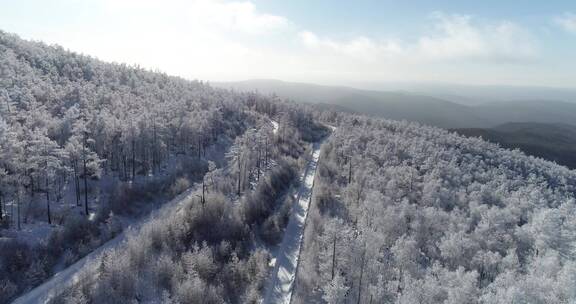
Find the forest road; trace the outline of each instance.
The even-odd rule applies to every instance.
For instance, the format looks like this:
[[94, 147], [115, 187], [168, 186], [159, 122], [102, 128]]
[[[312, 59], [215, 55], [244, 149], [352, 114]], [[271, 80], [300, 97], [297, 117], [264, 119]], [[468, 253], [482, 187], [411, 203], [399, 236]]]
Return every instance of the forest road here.
[[[58, 291], [79, 281], [81, 277], [82, 270], [100, 259], [103, 253], [107, 250], [116, 248], [125, 242], [132, 231], [139, 231], [141, 226], [145, 223], [156, 217], [160, 217], [176, 208], [180, 213], [185, 201], [193, 197], [195, 193], [200, 187], [200, 183], [194, 185], [149, 215], [144, 217], [135, 223], [124, 229], [122, 233], [107, 242], [70, 266], [63, 270], [55, 274], [48, 280], [14, 300], [11, 304], [32, 304], [47, 303], [54, 295]], [[276, 134], [279, 128], [279, 124], [276, 120], [271, 120], [273, 134]]]
[[287, 225], [282, 242], [274, 257], [277, 262], [267, 284], [262, 304], [290, 304], [296, 273], [307, 214], [312, 195], [312, 191], [322, 143], [325, 139], [313, 144], [312, 158], [307, 165], [301, 180], [301, 185], [297, 194], [297, 198], [294, 203], [292, 214]]
[[169, 212], [173, 208], [181, 208], [180, 205], [188, 199], [193, 197], [194, 193], [199, 188], [197, 184], [180, 194], [157, 210], [152, 212], [149, 216], [146, 216], [137, 222], [124, 229], [122, 233], [110, 240], [70, 266], [63, 270], [55, 274], [47, 281], [14, 300], [11, 304], [32, 304], [47, 303], [53, 297], [55, 292], [62, 290], [80, 280], [82, 271], [84, 269], [98, 260], [106, 250], [115, 248], [121, 245], [128, 239], [128, 235], [133, 231], [138, 231], [141, 225], [155, 217], [160, 216], [165, 212]]

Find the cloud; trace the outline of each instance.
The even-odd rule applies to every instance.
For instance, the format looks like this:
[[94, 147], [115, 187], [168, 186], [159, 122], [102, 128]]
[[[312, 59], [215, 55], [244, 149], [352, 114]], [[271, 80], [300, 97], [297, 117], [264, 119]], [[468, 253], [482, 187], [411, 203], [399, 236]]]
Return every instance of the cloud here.
[[199, 0], [166, 0], [162, 1], [152, 0], [105, 0], [106, 11], [117, 15], [122, 14], [143, 16], [150, 17], [149, 22], [160, 19], [172, 23], [178, 23], [184, 26], [194, 26], [214, 30], [237, 32], [248, 34], [261, 34], [286, 29], [290, 24], [286, 17], [259, 12], [253, 2], [245, 1]]
[[300, 39], [307, 48], [323, 51], [329, 51], [345, 55], [369, 60], [372, 59], [378, 59], [378, 57], [384, 54], [398, 54], [402, 52], [401, 46], [399, 44], [392, 40], [380, 42], [373, 41], [373, 40], [363, 36], [344, 41], [337, 41], [325, 38], [321, 38], [311, 31], [302, 31], [298, 34]]
[[295, 35], [291, 22], [285, 17], [260, 11], [254, 3], [249, 1], [196, 0], [57, 0], [71, 7], [82, 6], [79, 12], [90, 9], [90, 19], [86, 19], [75, 27], [70, 27], [60, 30], [52, 30], [33, 38], [60, 44], [69, 49], [98, 57], [103, 60], [134, 64], [189, 78], [214, 79], [242, 79], [252, 77], [266, 77], [270, 71], [286, 69], [278, 62], [283, 62], [271, 41], [285, 34]]
[[432, 31], [421, 36], [414, 41], [401, 41], [390, 39], [375, 40], [362, 36], [346, 40], [337, 41], [327, 38], [319, 37], [311, 31], [301, 31], [298, 36], [306, 48], [353, 57], [385, 62], [396, 61], [406, 61], [419, 62], [465, 60], [471, 61], [516, 62], [530, 60], [537, 56], [537, 49], [534, 41], [530, 34], [519, 26], [509, 21], [504, 21], [488, 24], [477, 24], [473, 22], [473, 17], [467, 15], [447, 14], [436, 12], [431, 15], [433, 22], [431, 27]]
[[319, 34], [294, 23], [286, 17], [263, 11], [251, 0], [55, 0], [79, 17], [73, 27], [68, 23], [51, 27], [39, 24], [35, 34], [28, 37], [62, 45], [73, 50], [96, 56], [104, 60], [134, 64], [189, 78], [220, 80], [240, 80], [250, 78], [273, 78], [315, 82], [347, 80], [375, 81], [401, 79], [460, 80], [464, 78], [498, 75], [512, 79], [500, 63], [520, 63], [532, 60], [538, 56], [536, 42], [524, 28], [509, 21], [484, 21], [466, 15], [435, 13], [423, 21], [425, 30], [411, 39], [384, 36]]
[[401, 39], [384, 36], [376, 38], [363, 35], [341, 38], [318, 34], [309, 30], [298, 31], [297, 39], [302, 47], [297, 56], [301, 66], [309, 73], [319, 78], [361, 79], [375, 81], [389, 80], [438, 81], [459, 82], [472, 79], [476, 82], [496, 81], [499, 77], [506, 80], [513, 78], [518, 80], [524, 76], [515, 74], [516, 69], [509, 65], [523, 65], [523, 69], [529, 66], [533, 67], [535, 61], [540, 60], [539, 48], [536, 40], [529, 31], [517, 24], [510, 21], [491, 21], [479, 20], [472, 16], [437, 12], [430, 15], [424, 31], [410, 39]]
[[508, 21], [486, 24], [479, 24], [473, 23], [473, 17], [468, 15], [448, 14], [437, 12], [431, 15], [434, 22], [435, 33], [420, 37], [416, 46], [416, 52], [425, 58], [438, 59], [461, 59], [484, 60], [502, 62], [513, 62], [533, 59], [537, 54], [537, 50], [533, 39], [528, 32], [515, 23]]
[[285, 29], [289, 24], [288, 20], [284, 17], [275, 15], [258, 12], [254, 4], [250, 2], [229, 2], [202, 0], [192, 2], [189, 9], [191, 17], [196, 20], [200, 20], [206, 24], [215, 26], [228, 31], [239, 31], [251, 34], [260, 34], [281, 29]]
[[554, 23], [564, 29], [564, 30], [568, 32], [575, 33], [576, 35], [576, 13], [567, 12], [560, 16], [554, 18]]

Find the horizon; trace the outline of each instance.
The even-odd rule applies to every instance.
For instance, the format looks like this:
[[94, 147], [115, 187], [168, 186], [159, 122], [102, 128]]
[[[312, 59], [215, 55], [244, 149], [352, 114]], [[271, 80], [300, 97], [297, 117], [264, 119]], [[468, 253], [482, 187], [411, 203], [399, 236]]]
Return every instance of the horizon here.
[[293, 1], [289, 3], [270, 1], [172, 0], [168, 1], [56, 0], [49, 3], [34, 0], [5, 3], [0, 15], [0, 29], [29, 40], [38, 40], [105, 61], [131, 64], [185, 78], [216, 82], [222, 82], [261, 79], [343, 86], [365, 89], [367, 84], [384, 84], [388, 83], [472, 86], [532, 87], [562, 89], [575, 89], [576, 65], [571, 56], [576, 50], [576, 16], [568, 1], [541, 3], [530, 1], [519, 8], [511, 4], [491, 5], [492, 1], [483, 4], [440, 1], [432, 4], [421, 1], [401, 5], [395, 1], [343, 3]]

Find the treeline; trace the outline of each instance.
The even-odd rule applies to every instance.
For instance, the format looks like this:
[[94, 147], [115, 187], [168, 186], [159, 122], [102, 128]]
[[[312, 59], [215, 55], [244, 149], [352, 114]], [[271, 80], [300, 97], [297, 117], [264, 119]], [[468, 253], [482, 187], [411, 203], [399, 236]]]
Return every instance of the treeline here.
[[506, 150], [476, 138], [465, 138], [440, 129], [407, 123], [341, 115], [331, 119], [339, 122], [338, 129], [323, 149], [305, 236], [305, 241], [294, 298], [295, 303], [308, 303], [319, 298], [326, 303], [569, 303], [576, 300], [574, 289], [576, 282], [576, 208], [575, 204], [576, 174], [564, 167], [514, 151]]

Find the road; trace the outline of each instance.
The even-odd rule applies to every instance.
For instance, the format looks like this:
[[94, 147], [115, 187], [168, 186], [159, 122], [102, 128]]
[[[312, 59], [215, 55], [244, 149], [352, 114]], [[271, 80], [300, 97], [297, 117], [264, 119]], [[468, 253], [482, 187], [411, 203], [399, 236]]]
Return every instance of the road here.
[[286, 228], [282, 242], [275, 255], [275, 266], [267, 286], [262, 304], [289, 304], [291, 299], [296, 272], [304, 230], [305, 223], [311, 198], [316, 170], [320, 154], [321, 142], [313, 144], [312, 158], [308, 163], [303, 175], [301, 185], [298, 191], [297, 198], [294, 203], [292, 214]]
[[[153, 218], [165, 216], [175, 208], [179, 212], [186, 201], [194, 196], [200, 187], [200, 183], [195, 185], [182, 193], [149, 215], [123, 230], [121, 234], [107, 242], [70, 266], [63, 270], [55, 274], [47, 281], [18, 298], [11, 303], [16, 304], [30, 304], [47, 303], [53, 295], [54, 291], [62, 290], [66, 287], [78, 281], [82, 272], [87, 265], [94, 265], [93, 261], [98, 261], [104, 252], [109, 249], [115, 248], [123, 243], [127, 240], [129, 234], [134, 231], [138, 232], [143, 224], [148, 222]], [[272, 131], [275, 135], [279, 128], [278, 122], [271, 119]]]
[[63, 290], [65, 287], [77, 282], [84, 267], [99, 259], [104, 252], [109, 249], [115, 248], [125, 242], [132, 231], [138, 231], [141, 226], [155, 217], [162, 216], [165, 212], [169, 212], [174, 208], [180, 208], [188, 198], [192, 198], [194, 194], [198, 189], [198, 185], [195, 185], [165, 204], [159, 209], [123, 230], [121, 234], [105, 243], [101, 246], [70, 266], [54, 275], [47, 281], [28, 292], [15, 300], [12, 304], [30, 304], [47, 303], [52, 295], [54, 291]]

